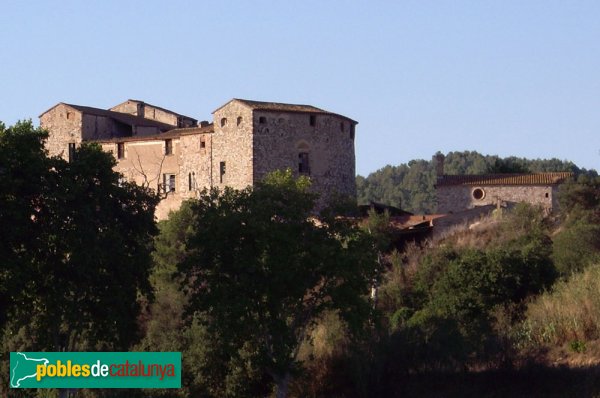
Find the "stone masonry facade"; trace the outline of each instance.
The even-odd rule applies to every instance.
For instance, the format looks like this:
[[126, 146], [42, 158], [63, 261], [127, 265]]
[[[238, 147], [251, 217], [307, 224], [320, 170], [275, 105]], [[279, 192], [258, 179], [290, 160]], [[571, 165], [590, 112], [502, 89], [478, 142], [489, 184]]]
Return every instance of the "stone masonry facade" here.
[[271, 171], [291, 168], [297, 175], [309, 175], [314, 190], [321, 195], [322, 204], [335, 195], [356, 197], [354, 139], [356, 120], [307, 105], [284, 104], [233, 99], [213, 112], [213, 123], [199, 122], [194, 119], [141, 101], [129, 100], [108, 110], [60, 103], [40, 116], [41, 126], [50, 132], [46, 147], [50, 154], [69, 158], [71, 149], [85, 142], [98, 142], [104, 150], [113, 153], [117, 161], [116, 169], [127, 179], [160, 191], [164, 198], [158, 206], [156, 214], [158, 219], [166, 219], [170, 211], [178, 209], [183, 200], [196, 197], [203, 188], [230, 186], [239, 190], [253, 185]]
[[504, 207], [516, 203], [524, 202], [542, 207], [545, 211], [549, 212], [557, 207], [556, 196], [559, 185], [525, 185], [521, 186], [517, 185], [513, 186], [507, 185], [490, 185], [479, 184], [475, 185], [464, 185], [442, 186], [437, 186], [438, 209], [438, 213], [454, 213], [478, 207], [491, 205]]
[[443, 156], [439, 155], [437, 159], [437, 181], [436, 188], [438, 213], [456, 213], [479, 207], [491, 206], [504, 207], [523, 202], [542, 207], [547, 214], [558, 207], [557, 196], [559, 185], [572, 177], [572, 173], [566, 172], [557, 172], [510, 174], [464, 175], [443, 175]]

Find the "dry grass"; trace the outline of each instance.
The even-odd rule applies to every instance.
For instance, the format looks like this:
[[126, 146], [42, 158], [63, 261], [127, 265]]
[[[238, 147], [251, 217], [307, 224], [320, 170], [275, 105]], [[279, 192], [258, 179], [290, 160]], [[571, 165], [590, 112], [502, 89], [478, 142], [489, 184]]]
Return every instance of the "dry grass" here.
[[528, 306], [525, 320], [522, 326], [522, 336], [527, 342], [540, 346], [560, 346], [564, 344], [570, 344], [573, 351], [585, 351], [585, 342], [593, 341], [600, 338], [600, 263], [589, 267], [581, 273], [572, 275], [569, 280], [558, 282], [551, 291], [540, 296]]

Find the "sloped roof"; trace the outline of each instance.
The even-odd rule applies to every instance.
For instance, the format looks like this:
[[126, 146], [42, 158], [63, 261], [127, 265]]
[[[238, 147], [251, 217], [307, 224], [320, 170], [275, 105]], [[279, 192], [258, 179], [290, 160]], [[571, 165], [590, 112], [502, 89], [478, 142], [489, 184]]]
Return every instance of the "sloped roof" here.
[[143, 135], [123, 137], [116, 137], [105, 139], [95, 140], [96, 142], [103, 143], [129, 142], [142, 141], [153, 141], [178, 138], [185, 135], [204, 134], [214, 132], [213, 124], [209, 124], [208, 126], [201, 127], [179, 128], [155, 135]]
[[310, 105], [296, 104], [291, 104], [271, 102], [266, 102], [250, 100], [240, 99], [234, 99], [254, 109], [259, 110], [284, 111], [288, 112], [319, 113], [329, 113], [324, 110]]
[[125, 113], [84, 106], [69, 104], [65, 104], [86, 114], [102, 116], [111, 118], [126, 124], [140, 126], [146, 126], [157, 127], [165, 131], [173, 129], [173, 125], [168, 124], [153, 120]]
[[128, 99], [128, 100], [121, 103], [110, 108], [111, 109], [112, 109], [118, 106], [126, 103], [129, 102], [139, 103], [144, 104], [171, 114], [193, 120], [193, 121], [197, 122], [197, 119], [181, 114], [165, 108], [151, 104], [147, 102], [140, 100], [132, 99]]
[[40, 117], [60, 105], [64, 105], [85, 114], [107, 117], [115, 120], [124, 124], [146, 127], [156, 127], [163, 131], [174, 130], [174, 126], [156, 121], [129, 114], [112, 111], [103, 109], [60, 102], [40, 115]]
[[354, 123], [359, 123], [348, 117], [318, 108], [311, 105], [268, 102], [234, 98], [215, 110], [214, 113], [233, 101], [239, 102], [253, 110], [257, 110], [271, 112], [289, 112], [302, 113], [325, 114], [342, 117], [349, 120]]
[[515, 174], [497, 174], [475, 175], [446, 175], [439, 177], [436, 186], [475, 185], [510, 185], [514, 186], [521, 185], [556, 185], [562, 183], [567, 179], [574, 175], [570, 172], [547, 172], [543, 173]]

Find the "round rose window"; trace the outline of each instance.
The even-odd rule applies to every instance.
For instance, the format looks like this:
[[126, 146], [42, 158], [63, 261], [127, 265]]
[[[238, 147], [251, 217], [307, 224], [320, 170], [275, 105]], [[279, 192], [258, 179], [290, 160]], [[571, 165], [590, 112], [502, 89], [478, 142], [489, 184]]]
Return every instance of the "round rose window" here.
[[483, 199], [485, 197], [485, 193], [482, 188], [477, 188], [473, 190], [472, 195], [474, 199], [479, 200]]

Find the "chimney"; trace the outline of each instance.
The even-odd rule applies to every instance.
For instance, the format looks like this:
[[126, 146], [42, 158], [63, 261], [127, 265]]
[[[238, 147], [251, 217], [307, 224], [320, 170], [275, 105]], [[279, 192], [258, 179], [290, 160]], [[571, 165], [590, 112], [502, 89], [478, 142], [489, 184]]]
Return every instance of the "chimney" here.
[[436, 170], [436, 174], [438, 178], [442, 177], [444, 174], [444, 164], [445, 156], [441, 153], [437, 153], [434, 157], [435, 166]]
[[144, 118], [145, 118], [145, 105], [143, 102], [139, 102], [138, 104], [137, 102], [137, 116]]

